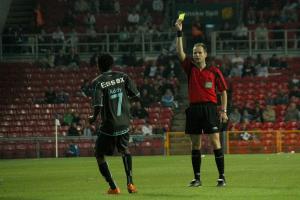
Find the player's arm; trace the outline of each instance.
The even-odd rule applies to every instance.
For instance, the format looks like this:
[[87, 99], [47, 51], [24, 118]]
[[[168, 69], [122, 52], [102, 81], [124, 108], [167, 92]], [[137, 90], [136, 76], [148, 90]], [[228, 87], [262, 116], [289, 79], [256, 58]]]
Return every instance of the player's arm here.
[[135, 101], [139, 101], [140, 99], [140, 93], [137, 88], [135, 83], [127, 76], [126, 77], [126, 86], [125, 84], [127, 94], [130, 99], [130, 100]]
[[186, 55], [183, 49], [182, 32], [182, 21], [181, 19], [177, 19], [176, 23], [175, 24], [176, 29], [177, 31], [176, 44], [176, 48], [178, 56], [180, 61], [183, 62], [185, 60], [186, 56]]
[[95, 106], [94, 109], [93, 115], [91, 116], [89, 116], [89, 121], [91, 124], [95, 122], [97, 118], [97, 117], [101, 110], [101, 106]]
[[221, 93], [221, 106], [220, 117], [220, 121], [223, 122], [227, 122], [228, 118], [227, 113], [227, 91], [225, 90], [224, 89]]
[[94, 89], [92, 102], [93, 110], [93, 115], [89, 117], [89, 121], [90, 123], [94, 123], [96, 121], [97, 117], [101, 110], [101, 108], [103, 105], [103, 92], [101, 87], [99, 86], [101, 85], [96, 85]]

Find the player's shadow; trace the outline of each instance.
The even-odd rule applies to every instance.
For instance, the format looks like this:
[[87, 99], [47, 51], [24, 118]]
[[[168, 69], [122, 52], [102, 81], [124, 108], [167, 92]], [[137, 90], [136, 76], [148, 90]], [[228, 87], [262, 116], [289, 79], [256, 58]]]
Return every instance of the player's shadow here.
[[142, 196], [155, 197], [172, 197], [176, 198], [174, 197], [179, 198], [177, 197], [186, 198], [191, 198], [196, 196], [194, 195], [188, 195], [190, 194], [184, 195], [177, 194], [163, 193], [156, 194], [152, 193], [142, 193]]

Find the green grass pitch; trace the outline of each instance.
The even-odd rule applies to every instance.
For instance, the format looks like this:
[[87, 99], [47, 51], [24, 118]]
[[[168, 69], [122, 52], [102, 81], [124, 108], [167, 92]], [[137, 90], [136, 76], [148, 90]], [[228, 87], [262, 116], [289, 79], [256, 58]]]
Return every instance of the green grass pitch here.
[[124, 171], [122, 161], [120, 157], [110, 157], [107, 159], [114, 177], [121, 190], [121, 194], [117, 196], [106, 195], [108, 187], [98, 172], [97, 166], [94, 158], [70, 158], [48, 159], [6, 160], [0, 160], [0, 200], [94, 200], [113, 199], [124, 200], [131, 199], [152, 200], [157, 199], [161, 200], [165, 199], [180, 200], [203, 199], [208, 200], [212, 199], [229, 200], [296, 200], [300, 199], [300, 154], [271, 154], [269, 155], [226, 155], [226, 168], [227, 186], [223, 188], [216, 188], [217, 172], [213, 155], [205, 156], [202, 160], [202, 169], [201, 171], [203, 186], [198, 188], [190, 188], [186, 186], [192, 178], [192, 171], [191, 167], [190, 156], [156, 156], [134, 157], [133, 163], [134, 180], [139, 190], [137, 194], [128, 194], [126, 188]]

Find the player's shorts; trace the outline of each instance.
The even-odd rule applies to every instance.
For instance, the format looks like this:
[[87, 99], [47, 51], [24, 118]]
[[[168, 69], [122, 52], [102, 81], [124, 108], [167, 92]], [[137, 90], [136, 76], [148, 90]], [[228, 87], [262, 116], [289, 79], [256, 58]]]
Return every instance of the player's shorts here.
[[111, 136], [103, 134], [99, 134], [96, 141], [95, 148], [95, 156], [98, 157], [102, 155], [113, 155], [115, 148], [116, 148], [118, 152], [125, 152], [128, 148], [129, 138], [129, 134], [128, 132], [126, 133], [121, 135], [115, 136]]
[[219, 118], [217, 110], [217, 105], [213, 103], [197, 103], [193, 104], [189, 104], [191, 105], [186, 109], [186, 120], [185, 133], [188, 134], [203, 134], [201, 133], [210, 134], [219, 132]]

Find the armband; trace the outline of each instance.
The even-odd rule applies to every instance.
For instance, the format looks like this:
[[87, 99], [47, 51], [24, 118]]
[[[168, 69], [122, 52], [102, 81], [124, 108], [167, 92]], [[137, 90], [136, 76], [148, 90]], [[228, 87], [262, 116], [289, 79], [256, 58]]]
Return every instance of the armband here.
[[183, 32], [181, 31], [177, 31], [177, 37], [182, 37], [183, 36]]

